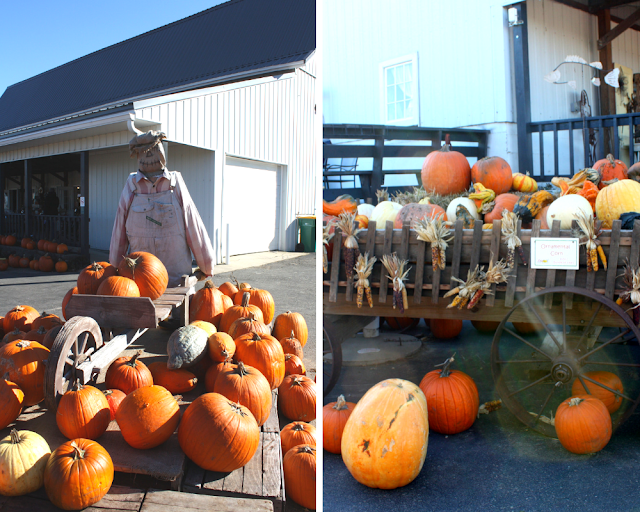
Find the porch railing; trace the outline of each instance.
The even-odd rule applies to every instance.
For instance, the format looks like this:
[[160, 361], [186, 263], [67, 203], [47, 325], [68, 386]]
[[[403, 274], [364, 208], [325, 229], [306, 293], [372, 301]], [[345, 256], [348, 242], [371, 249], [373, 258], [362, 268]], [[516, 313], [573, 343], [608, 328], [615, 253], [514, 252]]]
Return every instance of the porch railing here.
[[[323, 131], [323, 196], [325, 200], [332, 200], [339, 195], [347, 193], [357, 199], [374, 200], [376, 191], [383, 187], [386, 175], [417, 175], [417, 183], [420, 184], [421, 163], [415, 165], [401, 163], [407, 159], [419, 157], [421, 162], [430, 152], [440, 149], [446, 134], [450, 136], [452, 146], [467, 157], [479, 159], [487, 155], [487, 138], [490, 130], [407, 127], [372, 125], [324, 124]], [[410, 190], [411, 186], [385, 187], [389, 193]], [[372, 160], [372, 164], [362, 165], [362, 159]], [[384, 161], [394, 164], [385, 166]]]
[[[531, 138], [533, 153], [531, 160], [534, 166], [531, 173], [538, 181], [550, 181], [552, 177], [571, 175], [580, 169], [591, 166], [611, 152], [617, 160], [623, 156], [630, 166], [638, 160], [635, 153], [640, 151], [640, 113], [588, 117], [584, 119], [580, 118], [548, 121], [539, 121], [528, 123], [527, 132]], [[628, 155], [621, 155], [622, 141], [627, 139]]]
[[81, 243], [81, 216], [73, 216], [37, 215], [31, 214], [29, 218], [30, 233], [26, 233], [25, 228], [25, 214], [5, 213], [4, 224], [4, 230], [7, 234], [14, 233], [20, 238], [27, 236], [33, 237], [36, 240], [42, 239], [51, 240], [71, 246], [76, 247], [80, 247]]

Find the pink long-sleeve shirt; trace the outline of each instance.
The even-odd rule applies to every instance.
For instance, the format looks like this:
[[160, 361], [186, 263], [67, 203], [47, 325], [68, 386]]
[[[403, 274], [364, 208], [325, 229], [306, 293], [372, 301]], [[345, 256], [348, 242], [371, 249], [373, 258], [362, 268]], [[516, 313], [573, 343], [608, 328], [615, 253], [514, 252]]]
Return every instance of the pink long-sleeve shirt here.
[[174, 191], [179, 202], [183, 209], [185, 225], [185, 232], [187, 243], [201, 271], [208, 276], [213, 275], [214, 263], [214, 251], [205, 227], [180, 173], [175, 171], [168, 171], [166, 168], [153, 184], [140, 170], [130, 175], [121, 195], [113, 228], [110, 246], [109, 260], [112, 265], [118, 265], [126, 253], [129, 245], [126, 232], [126, 222], [128, 212], [134, 197], [134, 193], [129, 185], [129, 180], [137, 180], [140, 194], [148, 194], [166, 191], [170, 189], [172, 175], [175, 175], [175, 187]]

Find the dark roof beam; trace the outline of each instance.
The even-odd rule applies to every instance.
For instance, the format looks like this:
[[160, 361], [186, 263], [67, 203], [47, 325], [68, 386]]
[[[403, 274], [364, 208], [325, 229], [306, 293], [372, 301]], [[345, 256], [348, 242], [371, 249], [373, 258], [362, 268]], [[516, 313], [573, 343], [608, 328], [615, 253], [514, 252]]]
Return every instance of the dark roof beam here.
[[640, 7], [634, 13], [629, 16], [601, 37], [598, 41], [598, 50], [600, 51], [613, 41], [617, 37], [633, 25], [640, 20]]
[[636, 2], [638, 0], [588, 0], [588, 9], [590, 13], [594, 14], [601, 10], [613, 8], [629, 4]]

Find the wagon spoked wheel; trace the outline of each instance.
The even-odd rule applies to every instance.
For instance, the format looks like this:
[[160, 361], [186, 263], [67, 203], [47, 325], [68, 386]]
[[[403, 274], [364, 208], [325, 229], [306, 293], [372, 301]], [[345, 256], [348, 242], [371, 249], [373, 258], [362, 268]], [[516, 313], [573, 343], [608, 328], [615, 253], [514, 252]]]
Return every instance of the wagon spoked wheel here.
[[48, 409], [55, 413], [60, 398], [74, 383], [78, 374], [77, 368], [103, 346], [102, 334], [96, 321], [89, 317], [76, 316], [67, 321], [60, 330], [53, 343], [47, 365], [44, 384], [45, 390], [45, 402]]
[[[560, 287], [539, 291], [524, 299], [512, 308], [497, 328], [491, 348], [491, 365], [496, 390], [503, 403], [515, 416], [529, 427], [550, 437], [557, 437], [553, 421], [558, 405], [571, 396], [574, 382], [579, 381], [588, 394], [605, 393], [619, 408], [611, 413], [614, 430], [630, 416], [640, 402], [640, 331], [626, 310], [601, 294], [583, 288]], [[615, 389], [593, 377], [593, 371], [614, 373], [622, 382], [622, 389]], [[531, 324], [535, 332], [523, 334], [527, 329], [513, 327], [512, 321]], [[553, 304], [548, 309], [543, 305], [548, 294], [553, 294]]]
[[341, 345], [334, 340], [332, 341], [325, 327], [323, 329], [323, 393], [325, 397], [333, 388], [336, 384], [340, 375], [342, 364], [342, 350]]

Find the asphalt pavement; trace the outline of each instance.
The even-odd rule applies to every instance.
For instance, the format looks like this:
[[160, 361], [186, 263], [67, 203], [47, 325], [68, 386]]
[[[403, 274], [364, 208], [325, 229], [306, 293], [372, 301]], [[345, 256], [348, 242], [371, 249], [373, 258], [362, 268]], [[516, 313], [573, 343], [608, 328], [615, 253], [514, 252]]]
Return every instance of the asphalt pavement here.
[[[565, 450], [558, 440], [546, 437], [526, 427], [504, 406], [498, 411], [481, 415], [470, 429], [461, 433], [447, 436], [431, 431], [425, 463], [418, 477], [409, 485], [393, 490], [372, 489], [357, 482], [350, 474], [339, 455], [323, 452], [323, 510], [328, 511], [452, 511], [526, 511], [627, 512], [640, 510], [640, 497], [637, 491], [640, 480], [640, 415], [636, 412], [623, 422], [604, 449], [592, 455], [575, 455]], [[473, 377], [478, 387], [481, 403], [497, 399], [490, 366], [490, 351], [493, 335], [478, 333], [470, 322], [465, 321], [463, 330], [458, 337], [447, 341], [430, 340], [429, 330], [423, 322], [410, 333], [427, 338], [419, 352], [405, 359], [369, 366], [344, 366], [337, 385], [324, 400], [325, 405], [344, 393], [347, 401], [356, 402], [373, 385], [387, 378], [401, 378], [419, 384], [424, 374], [456, 352], [456, 359], [453, 368], [464, 371]], [[635, 346], [629, 349], [639, 352], [640, 348]]]

